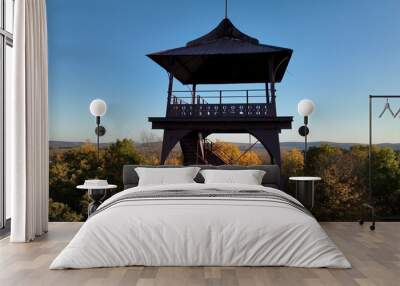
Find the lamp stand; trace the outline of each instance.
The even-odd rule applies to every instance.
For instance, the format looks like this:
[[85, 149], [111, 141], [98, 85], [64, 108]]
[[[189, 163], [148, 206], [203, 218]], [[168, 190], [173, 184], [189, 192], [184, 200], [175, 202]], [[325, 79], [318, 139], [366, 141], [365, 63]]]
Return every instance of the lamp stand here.
[[308, 144], [307, 140], [308, 130], [307, 124], [308, 126], [308, 116], [305, 116], [304, 119], [305, 133], [304, 138], [305, 138], [304, 155], [304, 168], [303, 166], [304, 170], [306, 168], [307, 156], [307, 148], [308, 150], [307, 142]]
[[303, 161], [303, 171], [305, 170], [307, 161], [307, 154], [308, 144], [307, 137], [309, 133], [308, 124], [308, 116], [304, 116], [304, 125], [300, 127], [298, 131], [301, 136], [304, 137], [304, 144]]
[[100, 147], [99, 140], [101, 136], [105, 135], [106, 131], [106, 129], [102, 126], [100, 124], [100, 116], [96, 116], [96, 123], [97, 127], [95, 129], [95, 133], [97, 136], [97, 158], [98, 166], [100, 162]]
[[99, 159], [100, 155], [99, 157], [99, 140], [100, 134], [99, 136], [100, 122], [100, 116], [96, 116], [96, 121], [97, 127], [95, 132], [97, 136], [97, 161], [99, 165], [100, 160]]

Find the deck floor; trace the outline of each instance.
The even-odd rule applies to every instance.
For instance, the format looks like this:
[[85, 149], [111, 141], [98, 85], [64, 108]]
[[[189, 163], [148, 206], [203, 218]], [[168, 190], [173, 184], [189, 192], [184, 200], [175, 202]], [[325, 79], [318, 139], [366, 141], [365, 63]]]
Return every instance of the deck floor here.
[[5, 286], [27, 285], [31, 286], [38, 285], [132, 285], [143, 286], [164, 285], [168, 286], [191, 285], [225, 285], [230, 286], [241, 285], [245, 286], [250, 285], [344, 285], [348, 286], [355, 285], [400, 285], [400, 222], [394, 222], [378, 223], [376, 231], [372, 232], [368, 229], [368, 225], [360, 226], [356, 223], [331, 222], [321, 224], [350, 261], [354, 267], [348, 270], [334, 269], [311, 269], [280, 267], [131, 267], [76, 270], [48, 270], [48, 266], [54, 258], [65, 246], [81, 226], [81, 223], [50, 223], [48, 234], [31, 243], [25, 244], [10, 244], [8, 238], [0, 240], [0, 285]]

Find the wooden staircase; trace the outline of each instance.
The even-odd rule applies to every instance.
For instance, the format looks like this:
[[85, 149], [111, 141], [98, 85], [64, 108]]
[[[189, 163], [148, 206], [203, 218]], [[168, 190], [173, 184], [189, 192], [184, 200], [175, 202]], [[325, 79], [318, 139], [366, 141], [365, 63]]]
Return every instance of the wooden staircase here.
[[233, 158], [228, 154], [220, 147], [209, 139], [203, 137], [200, 132], [193, 132], [181, 139], [180, 143], [184, 159], [183, 165], [192, 165], [196, 164], [203, 165], [213, 165], [217, 166], [222, 165], [233, 165], [238, 163], [240, 159], [254, 147], [259, 142], [258, 140], [251, 145], [237, 158]]
[[234, 164], [234, 159], [232, 158], [221, 149], [213, 142], [207, 139], [202, 139], [202, 143], [204, 147], [204, 157], [207, 163], [211, 165], [230, 165]]
[[207, 139], [202, 138], [201, 133], [193, 132], [183, 138], [180, 142], [181, 147], [184, 159], [183, 165], [191, 165], [196, 164], [203, 165], [229, 165], [233, 163], [233, 160], [229, 156], [224, 154], [221, 149], [220, 151], [213, 142]]
[[216, 166], [221, 165], [227, 165], [230, 163], [228, 162], [227, 162], [218, 154], [207, 148], [205, 148], [205, 164], [214, 165]]

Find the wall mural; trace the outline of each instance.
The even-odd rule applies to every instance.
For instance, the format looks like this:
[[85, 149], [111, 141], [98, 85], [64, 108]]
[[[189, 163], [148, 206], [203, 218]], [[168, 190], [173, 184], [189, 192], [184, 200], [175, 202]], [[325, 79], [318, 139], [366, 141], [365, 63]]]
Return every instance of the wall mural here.
[[[235, 21], [225, 18], [215, 27], [221, 17], [216, 10], [200, 17], [195, 11], [213, 5], [211, 1], [196, 1], [195, 7], [181, 7], [182, 2], [163, 4], [157, 9], [147, 2], [138, 6], [129, 0], [118, 6], [110, 6], [108, 1], [96, 1], [96, 9], [91, 1], [51, 1], [47, 2], [49, 29], [50, 198], [50, 221], [86, 221], [90, 199], [86, 191], [75, 189], [89, 179], [105, 179], [118, 188], [108, 190], [107, 197], [122, 190], [122, 169], [124, 164], [206, 164], [255, 165], [276, 163], [281, 166], [283, 191], [296, 196], [296, 183], [289, 177], [312, 176], [322, 179], [315, 183], [315, 200], [311, 212], [320, 221], [358, 221], [363, 203], [373, 206], [378, 216], [396, 218], [400, 213], [400, 140], [397, 121], [400, 113], [395, 107], [395, 98], [386, 98], [373, 103], [372, 118], [375, 127], [373, 144], [368, 147], [368, 94], [378, 88], [372, 84], [378, 82], [384, 91], [400, 91], [397, 80], [392, 75], [399, 67], [389, 65], [385, 55], [376, 55], [376, 49], [369, 48], [371, 41], [380, 42], [381, 35], [370, 22], [360, 22], [363, 28], [343, 26], [364, 8], [359, 5], [355, 8], [345, 6], [338, 15], [318, 10], [317, 6], [300, 5], [290, 11], [272, 13], [267, 19], [261, 11], [270, 10], [262, 0], [252, 16], [247, 15], [245, 7], [237, 7], [231, 16]], [[386, 47], [391, 62], [395, 62], [400, 38], [394, 29]], [[93, 99], [103, 99], [108, 113], [88, 108]], [[296, 109], [298, 103], [306, 97], [314, 102], [312, 110]], [[325, 15], [316, 19], [309, 17], [300, 22], [292, 20], [307, 15]], [[228, 40], [235, 40], [235, 46], [226, 46]], [[378, 4], [375, 9], [365, 8], [368, 12], [382, 9]], [[382, 24], [381, 30], [397, 26]], [[189, 40], [210, 31], [211, 32], [193, 41]], [[342, 46], [343, 38], [353, 39]], [[70, 12], [74, 11], [74, 22], [70, 21]], [[173, 10], [169, 7], [180, 7], [186, 11]], [[259, 44], [264, 40], [275, 45]], [[182, 48], [166, 50], [183, 44]], [[371, 70], [381, 71], [372, 76]], [[232, 22], [246, 32], [239, 31]], [[152, 15], [150, 20], [142, 15]], [[360, 39], [353, 40], [355, 33]]]

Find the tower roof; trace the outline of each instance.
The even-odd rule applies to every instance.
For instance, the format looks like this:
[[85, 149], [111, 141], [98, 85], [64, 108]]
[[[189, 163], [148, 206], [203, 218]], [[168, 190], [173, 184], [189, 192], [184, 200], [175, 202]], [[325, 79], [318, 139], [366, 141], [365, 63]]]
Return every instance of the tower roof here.
[[186, 46], [150, 54], [148, 56], [169, 72], [176, 78], [184, 84], [252, 83], [275, 82], [280, 82], [284, 75], [292, 53], [291, 49], [268, 45], [260, 44], [258, 40], [243, 33], [236, 28], [229, 19], [225, 18], [210, 32], [201, 37], [187, 43]]

